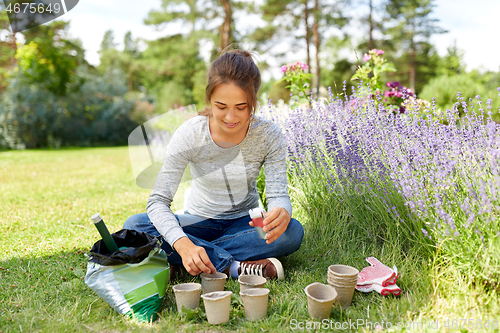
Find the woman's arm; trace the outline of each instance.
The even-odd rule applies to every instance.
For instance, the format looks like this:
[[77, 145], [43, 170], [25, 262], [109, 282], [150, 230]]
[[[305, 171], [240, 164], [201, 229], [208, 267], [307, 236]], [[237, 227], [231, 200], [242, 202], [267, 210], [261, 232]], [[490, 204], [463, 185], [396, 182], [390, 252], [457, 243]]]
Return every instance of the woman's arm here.
[[196, 245], [189, 239], [180, 226], [171, 209], [171, 204], [180, 182], [183, 174], [191, 158], [194, 149], [190, 145], [195, 136], [191, 133], [189, 125], [185, 123], [173, 135], [168, 145], [164, 163], [159, 173], [153, 190], [148, 201], [147, 208], [147, 213], [156, 229], [171, 246], [181, 257], [185, 268], [192, 275], [196, 275], [202, 272], [211, 273], [215, 273], [216, 269], [210, 261], [204, 248]]
[[279, 237], [287, 228], [292, 215], [292, 207], [287, 188], [286, 158], [287, 154], [286, 141], [281, 131], [277, 125], [273, 124], [267, 138], [269, 147], [269, 151], [264, 160], [264, 164], [266, 191], [266, 196], [268, 204], [268, 211], [263, 222], [266, 234], [267, 244], [271, 243]]
[[177, 239], [186, 236], [174, 215], [171, 209], [171, 204], [189, 160], [189, 148], [186, 144], [186, 140], [183, 133], [185, 126], [181, 126], [173, 135], [167, 147], [163, 165], [159, 172], [153, 189], [148, 200], [146, 209], [149, 217], [155, 227], [167, 242], [172, 246]]

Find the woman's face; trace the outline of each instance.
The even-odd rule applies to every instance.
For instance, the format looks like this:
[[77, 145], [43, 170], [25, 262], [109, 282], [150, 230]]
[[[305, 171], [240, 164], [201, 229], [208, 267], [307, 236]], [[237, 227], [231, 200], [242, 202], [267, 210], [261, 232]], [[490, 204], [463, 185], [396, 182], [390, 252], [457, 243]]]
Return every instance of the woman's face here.
[[218, 85], [213, 91], [210, 99], [213, 119], [211, 123], [211, 133], [216, 135], [218, 139], [224, 139], [234, 143], [239, 143], [244, 139], [249, 125], [250, 117], [250, 112], [247, 101], [247, 97], [244, 91], [239, 87], [233, 83]]

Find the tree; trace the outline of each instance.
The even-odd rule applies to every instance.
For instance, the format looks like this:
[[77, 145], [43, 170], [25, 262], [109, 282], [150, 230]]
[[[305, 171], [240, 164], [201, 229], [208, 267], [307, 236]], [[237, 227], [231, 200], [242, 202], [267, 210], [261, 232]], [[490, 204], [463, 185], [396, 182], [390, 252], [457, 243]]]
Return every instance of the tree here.
[[231, 3], [229, 0], [221, 0], [224, 10], [225, 14], [224, 17], [224, 21], [221, 27], [220, 32], [220, 41], [219, 46], [221, 50], [223, 50], [228, 47], [232, 38], [232, 31], [231, 27], [233, 22], [232, 18], [232, 14]]
[[242, 11], [250, 5], [240, 1], [227, 0], [223, 1], [183, 0], [162, 0], [161, 10], [151, 10], [144, 22], [148, 25], [153, 25], [161, 29], [176, 21], [182, 22], [187, 28], [182, 34], [172, 35], [153, 41], [148, 42], [148, 46], [141, 59], [145, 69], [143, 79], [144, 85], [156, 98], [155, 104], [160, 112], [176, 106], [189, 104], [195, 102], [202, 104], [201, 96], [206, 82], [205, 75], [206, 65], [200, 55], [200, 41], [205, 40], [213, 43], [211, 57], [215, 57], [232, 43], [237, 41], [240, 36], [235, 27], [233, 18], [238, 11]]
[[132, 34], [129, 30], [125, 35], [124, 40], [124, 52], [132, 56], [133, 57], [138, 57], [140, 53], [139, 48], [137, 42], [132, 38]]
[[98, 69], [101, 74], [110, 73], [118, 69], [126, 76], [128, 91], [138, 90], [141, 83], [141, 73], [145, 68], [140, 59], [141, 55], [136, 40], [134, 40], [130, 31], [125, 34], [124, 41], [124, 50], [120, 51], [115, 48], [109, 46], [116, 45], [112, 33], [108, 35], [109, 30], [105, 35], [101, 44], [103, 47], [100, 51], [100, 62]]
[[[368, 6], [368, 15], [361, 18], [361, 24], [366, 27], [367, 38], [363, 38], [359, 44], [357, 45], [357, 49], [362, 50], [366, 53], [368, 51], [375, 48], [378, 49], [384, 49], [384, 44], [388, 42], [381, 39], [383, 28], [383, 20], [382, 18], [384, 14], [385, 8], [379, 1], [375, 0], [363, 0], [363, 3]], [[378, 38], [376, 37], [378, 31], [380, 33]]]
[[[198, 41], [195, 37], [179, 35], [168, 36], [155, 40], [147, 42], [148, 46], [146, 50], [141, 54], [140, 62], [144, 69], [141, 73], [141, 82], [155, 98], [155, 106], [157, 112], [164, 112], [182, 105], [188, 105], [194, 103], [193, 91], [197, 89], [196, 85], [206, 85], [206, 81], [201, 81], [205, 76], [206, 65], [200, 55]], [[199, 72], [203, 74], [200, 78]]]
[[[321, 76], [321, 67], [320, 56], [323, 40], [327, 37], [328, 33], [335, 29], [339, 30], [343, 28], [347, 22], [347, 20], [343, 13], [343, 7], [349, 1], [341, 0], [266, 0], [260, 8], [263, 18], [268, 24], [264, 27], [255, 29], [251, 36], [253, 40], [257, 42], [262, 52], [267, 52], [274, 48], [278, 40], [281, 41], [292, 38], [289, 43], [292, 48], [299, 47], [305, 43], [305, 48], [307, 56], [307, 64], [311, 69], [310, 51], [311, 37], [316, 50], [315, 55], [315, 86], [319, 89]], [[277, 57], [282, 57], [285, 51], [278, 51]]]
[[[219, 53], [229, 45], [236, 41], [233, 17], [236, 11], [248, 9], [249, 5], [242, 1], [224, 0], [162, 0], [161, 10], [153, 10], [149, 12], [148, 17], [143, 21], [148, 25], [154, 25], [161, 29], [171, 23], [178, 21], [182, 22], [188, 28], [183, 35], [194, 37], [199, 40], [206, 39], [214, 42], [214, 50], [219, 49], [215, 53]], [[216, 24], [222, 17], [222, 25]]]
[[117, 45], [114, 41], [114, 32], [111, 30], [107, 30], [104, 35], [103, 39], [101, 43], [101, 51], [103, 51], [116, 48]]
[[404, 53], [408, 54], [409, 66], [409, 84], [411, 89], [415, 92], [417, 77], [418, 57], [422, 58], [426, 53], [429, 54], [429, 50], [433, 49], [429, 42], [430, 37], [434, 34], [443, 33], [447, 32], [436, 24], [439, 20], [431, 18], [432, 9], [435, 7], [434, 0], [388, 0], [386, 7], [388, 15], [388, 26], [385, 30], [385, 34], [394, 42], [398, 52], [395, 52], [401, 57]]
[[450, 76], [465, 73], [465, 64], [463, 59], [464, 57], [464, 52], [458, 48], [455, 41], [454, 45], [447, 48], [447, 54], [439, 60], [439, 65], [436, 75], [446, 75]]
[[331, 55], [325, 60], [322, 73], [322, 81], [324, 86], [331, 87], [332, 93], [336, 95], [343, 94], [344, 81], [346, 88], [346, 93], [350, 94], [353, 86], [354, 86], [358, 83], [351, 81], [351, 78], [356, 71], [356, 65], [349, 60], [339, 56], [341, 49], [352, 49], [352, 40], [348, 35], [344, 35], [344, 37], [340, 38], [336, 36], [330, 37], [326, 42], [324, 48], [325, 53]]
[[369, 38], [368, 49], [370, 49], [370, 50], [374, 48], [373, 31], [374, 31], [373, 11], [374, 10], [373, 5], [373, 0], [369, 0], [369, 14], [368, 18], [369, 28]]
[[10, 68], [14, 65], [15, 61], [14, 57], [16, 50], [16, 40], [15, 35], [10, 30], [10, 25], [8, 16], [4, 6], [3, 2], [0, 2], [0, 93], [6, 88], [7, 84], [7, 73]]
[[29, 46], [20, 53], [16, 53], [16, 58], [23, 61], [20, 65], [22, 69], [32, 81], [35, 84], [43, 84], [52, 92], [57, 95], [65, 95], [73, 77], [76, 67], [81, 63], [87, 63], [84, 59], [84, 52], [80, 41], [67, 38], [67, 31], [69, 27], [69, 22], [61, 21], [53, 21], [48, 24], [38, 26], [24, 31], [23, 34], [25, 38], [25, 46]]

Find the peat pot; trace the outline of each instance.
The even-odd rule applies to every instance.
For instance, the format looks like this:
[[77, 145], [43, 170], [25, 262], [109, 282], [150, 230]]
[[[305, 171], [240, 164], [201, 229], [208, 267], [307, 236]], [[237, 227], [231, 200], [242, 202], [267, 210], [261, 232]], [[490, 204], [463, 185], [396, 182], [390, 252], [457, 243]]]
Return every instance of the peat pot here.
[[201, 284], [197, 283], [184, 283], [178, 284], [173, 286], [178, 312], [182, 312], [182, 305], [186, 308], [195, 309], [199, 306], [201, 288]]
[[246, 289], [255, 288], [263, 288], [265, 284], [267, 281], [267, 279], [261, 276], [253, 275], [240, 275], [238, 279], [238, 281], [240, 284], [240, 291], [242, 291]]
[[253, 321], [259, 320], [266, 317], [268, 305], [268, 298], [270, 290], [266, 288], [251, 288], [240, 291], [240, 296], [244, 306], [246, 320]]
[[201, 282], [203, 294], [209, 293], [215, 291], [223, 291], [227, 277], [228, 276], [224, 273], [218, 272], [214, 274], [200, 273], [201, 278]]
[[211, 324], [220, 324], [225, 323], [229, 321], [230, 313], [230, 308], [232, 291], [215, 291], [213, 292], [201, 295], [203, 299], [208, 322]]
[[308, 310], [311, 318], [321, 320], [329, 318], [330, 314], [333, 304], [337, 297], [337, 293], [335, 289], [331, 286], [327, 284], [323, 284], [318, 282], [314, 282], [306, 287], [304, 290], [307, 296], [308, 306]]

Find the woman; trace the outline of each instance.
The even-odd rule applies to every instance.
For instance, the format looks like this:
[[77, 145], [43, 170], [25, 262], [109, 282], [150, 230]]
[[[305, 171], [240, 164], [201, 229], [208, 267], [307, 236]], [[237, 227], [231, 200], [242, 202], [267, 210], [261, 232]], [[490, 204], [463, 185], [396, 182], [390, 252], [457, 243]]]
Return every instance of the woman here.
[[[225, 272], [236, 278], [240, 274], [262, 275], [266, 278], [284, 280], [284, 271], [281, 264], [275, 257], [289, 255], [300, 247], [304, 232], [301, 223], [292, 218], [292, 208], [287, 189], [286, 158], [286, 145], [284, 137], [277, 125], [254, 115], [257, 105], [257, 95], [261, 82], [260, 73], [249, 52], [234, 50], [222, 55], [214, 61], [208, 73], [205, 101], [211, 106], [180, 126], [175, 132], [168, 145], [165, 159], [147, 204], [147, 213], [133, 215], [124, 223], [124, 229], [133, 229], [164, 237], [162, 247], [167, 253], [172, 271], [182, 264], [189, 274]], [[258, 206], [258, 195], [256, 189], [256, 179], [263, 164], [265, 172], [268, 207], [264, 222], [265, 240], [258, 237], [249, 215], [249, 210]], [[185, 214], [174, 215], [170, 206], [188, 162], [193, 177], [191, 193], [188, 200]]]

